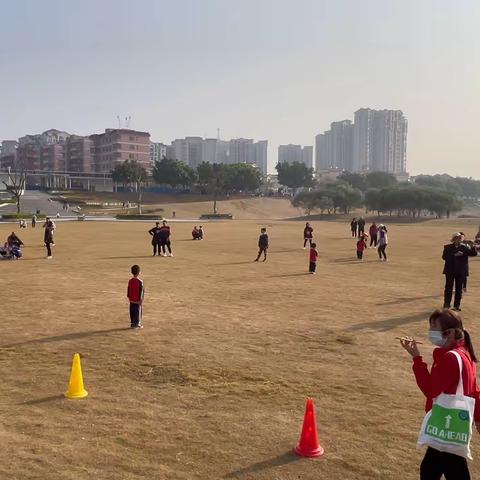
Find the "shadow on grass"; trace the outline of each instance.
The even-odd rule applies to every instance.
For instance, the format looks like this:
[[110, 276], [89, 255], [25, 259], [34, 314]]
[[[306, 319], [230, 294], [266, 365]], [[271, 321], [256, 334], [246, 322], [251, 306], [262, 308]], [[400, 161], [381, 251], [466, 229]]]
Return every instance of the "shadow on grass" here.
[[375, 305], [380, 306], [386, 306], [412, 302], [419, 300], [433, 299], [437, 299], [442, 298], [442, 295], [437, 294], [437, 295], [420, 296], [416, 297], [400, 297], [397, 299], [390, 301], [382, 303], [378, 303]]
[[254, 262], [253, 260], [251, 261], [236, 262], [217, 264], [212, 264], [212, 266], [229, 266], [240, 265], [253, 264]]
[[377, 331], [382, 332], [388, 331], [401, 326], [410, 324], [421, 321], [425, 322], [426, 324], [429, 317], [433, 310], [434, 309], [430, 309], [423, 312], [401, 317], [395, 317], [383, 320], [361, 323], [353, 325], [346, 330], [352, 331], [367, 330], [373, 330]]
[[124, 259], [132, 259], [145, 258], [149, 258], [153, 257], [153, 253], [152, 255], [148, 255], [128, 256], [121, 256], [107, 257], [103, 257], [104, 260]]
[[312, 275], [308, 272], [301, 272], [297, 273], [286, 274], [274, 275], [268, 277], [270, 278], [283, 278], [292, 277], [307, 276]]
[[238, 478], [244, 475], [250, 475], [260, 471], [288, 464], [294, 462], [298, 461], [302, 458], [293, 453], [293, 451], [290, 451], [283, 454], [273, 458], [253, 464], [249, 466], [243, 468], [232, 472], [223, 477], [225, 479]]
[[50, 396], [37, 399], [34, 399], [18, 403], [18, 405], [36, 405], [55, 401], [56, 400], [60, 400], [65, 398], [63, 394], [59, 394], [51, 396]]
[[110, 333], [125, 331], [132, 329], [129, 327], [119, 327], [105, 330], [99, 330], [80, 332], [66, 334], [62, 335], [46, 337], [19, 342], [6, 345], [0, 345], [0, 348], [9, 348], [33, 344], [41, 344], [46, 343], [57, 342], [67, 340], [73, 340], [95, 336], [107, 335]]

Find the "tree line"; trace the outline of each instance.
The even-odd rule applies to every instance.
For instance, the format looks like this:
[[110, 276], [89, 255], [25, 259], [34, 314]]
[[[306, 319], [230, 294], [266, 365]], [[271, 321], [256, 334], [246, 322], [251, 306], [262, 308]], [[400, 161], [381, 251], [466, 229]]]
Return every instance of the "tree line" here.
[[[312, 172], [306, 167], [295, 166], [290, 169], [293, 173], [288, 186], [293, 189], [301, 187], [308, 187], [296, 194], [292, 200], [293, 205], [304, 209], [307, 214], [316, 211], [331, 213], [349, 213], [352, 208], [365, 207], [367, 211], [372, 211], [378, 214], [394, 214], [416, 218], [422, 215], [448, 216], [452, 213], [460, 211], [463, 205], [462, 199], [473, 199], [477, 200], [480, 195], [480, 181], [459, 177], [454, 178], [446, 175], [428, 176], [424, 175], [416, 178], [414, 183], [406, 182], [398, 182], [393, 175], [383, 172], [369, 172], [364, 174], [344, 172], [334, 181], [315, 184]], [[297, 180], [301, 169], [308, 179], [301, 186]], [[277, 166], [280, 180], [280, 171], [284, 173], [291, 168], [285, 165]]]
[[[415, 178], [415, 182], [399, 182], [392, 174], [375, 171], [363, 174], [344, 172], [334, 181], [320, 183], [315, 178], [313, 170], [301, 162], [287, 163], [278, 163], [276, 167], [279, 183], [293, 192], [292, 202], [294, 206], [302, 208], [309, 214], [314, 211], [325, 213], [349, 213], [353, 208], [364, 207], [368, 210], [380, 214], [394, 214], [415, 217], [426, 214], [442, 216], [459, 211], [462, 207], [462, 200], [477, 200], [480, 196], [480, 181], [461, 177], [451, 177], [447, 175], [422, 175]], [[186, 190], [193, 187], [202, 193], [213, 195], [214, 213], [216, 213], [217, 198], [231, 193], [240, 192], [256, 192], [264, 182], [262, 174], [255, 166], [247, 164], [217, 164], [203, 163], [194, 169], [178, 160], [165, 158], [155, 163], [151, 178], [158, 184]], [[147, 180], [147, 171], [135, 161], [126, 161], [117, 165], [112, 172], [113, 181], [124, 186], [135, 186], [135, 190], [141, 192], [141, 187]]]

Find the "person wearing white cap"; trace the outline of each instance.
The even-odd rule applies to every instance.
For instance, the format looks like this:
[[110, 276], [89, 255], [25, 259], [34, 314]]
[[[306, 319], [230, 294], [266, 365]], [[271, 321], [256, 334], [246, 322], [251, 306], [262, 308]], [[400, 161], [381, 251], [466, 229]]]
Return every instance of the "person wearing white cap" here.
[[477, 251], [462, 243], [462, 235], [459, 231], [452, 235], [451, 243], [444, 246], [442, 258], [445, 262], [443, 273], [445, 275], [444, 308], [451, 308], [451, 303], [453, 292], [453, 288], [455, 285], [454, 310], [461, 311], [462, 289], [467, 274], [468, 264], [468, 257], [477, 255]]

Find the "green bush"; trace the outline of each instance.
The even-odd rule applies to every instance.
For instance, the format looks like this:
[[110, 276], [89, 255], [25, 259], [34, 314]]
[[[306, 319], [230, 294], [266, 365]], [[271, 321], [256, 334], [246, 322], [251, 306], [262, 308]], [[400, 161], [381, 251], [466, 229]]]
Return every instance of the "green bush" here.
[[[2, 220], [23, 220], [21, 219], [27, 220], [31, 220], [32, 216], [32, 214], [28, 213], [22, 213], [18, 214], [14, 213], [16, 214], [2, 214]], [[46, 218], [46, 214], [37, 214], [36, 216], [37, 220]]]
[[200, 219], [204, 220], [211, 219], [233, 219], [233, 215], [231, 214], [202, 214], [200, 217]]
[[150, 214], [118, 214], [117, 216], [116, 214], [116, 219], [121, 220], [148, 220], [159, 221], [163, 220], [163, 217], [158, 215]]

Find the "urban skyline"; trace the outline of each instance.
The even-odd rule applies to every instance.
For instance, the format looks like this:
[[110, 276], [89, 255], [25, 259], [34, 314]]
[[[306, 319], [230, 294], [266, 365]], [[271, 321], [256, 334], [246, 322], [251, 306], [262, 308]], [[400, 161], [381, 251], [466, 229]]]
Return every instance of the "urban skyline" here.
[[[165, 157], [179, 160], [195, 169], [201, 162], [220, 163], [249, 163], [257, 166], [263, 174], [272, 173], [277, 162], [300, 162], [317, 171], [332, 169], [355, 171], [381, 170], [396, 173], [406, 173], [406, 121], [401, 111], [386, 110], [378, 111], [363, 107], [355, 112], [355, 124], [348, 120], [331, 123], [331, 129], [315, 137], [315, 163], [313, 159], [313, 146], [293, 144], [279, 145], [277, 159], [268, 163], [268, 140], [255, 141], [251, 139], [235, 138], [228, 140], [190, 136], [174, 139], [170, 145], [152, 140], [148, 132], [139, 132], [132, 129], [106, 129], [105, 133], [81, 136], [54, 129], [47, 130], [41, 134], [21, 136], [18, 141], [6, 140], [1, 142], [0, 158], [12, 162], [12, 153], [17, 145], [16, 156], [31, 169], [64, 171], [68, 168], [72, 171], [99, 172], [107, 173], [112, 170], [115, 163], [129, 159], [138, 161], [150, 170], [155, 161]], [[378, 133], [382, 125], [386, 143], [382, 144], [383, 149], [389, 150], [389, 142], [395, 147], [401, 146], [399, 154], [393, 147], [395, 160], [380, 159]], [[398, 124], [403, 126], [400, 142], [389, 134], [391, 126]], [[366, 135], [362, 142], [364, 148], [361, 155], [359, 149], [361, 139], [359, 131]]]

